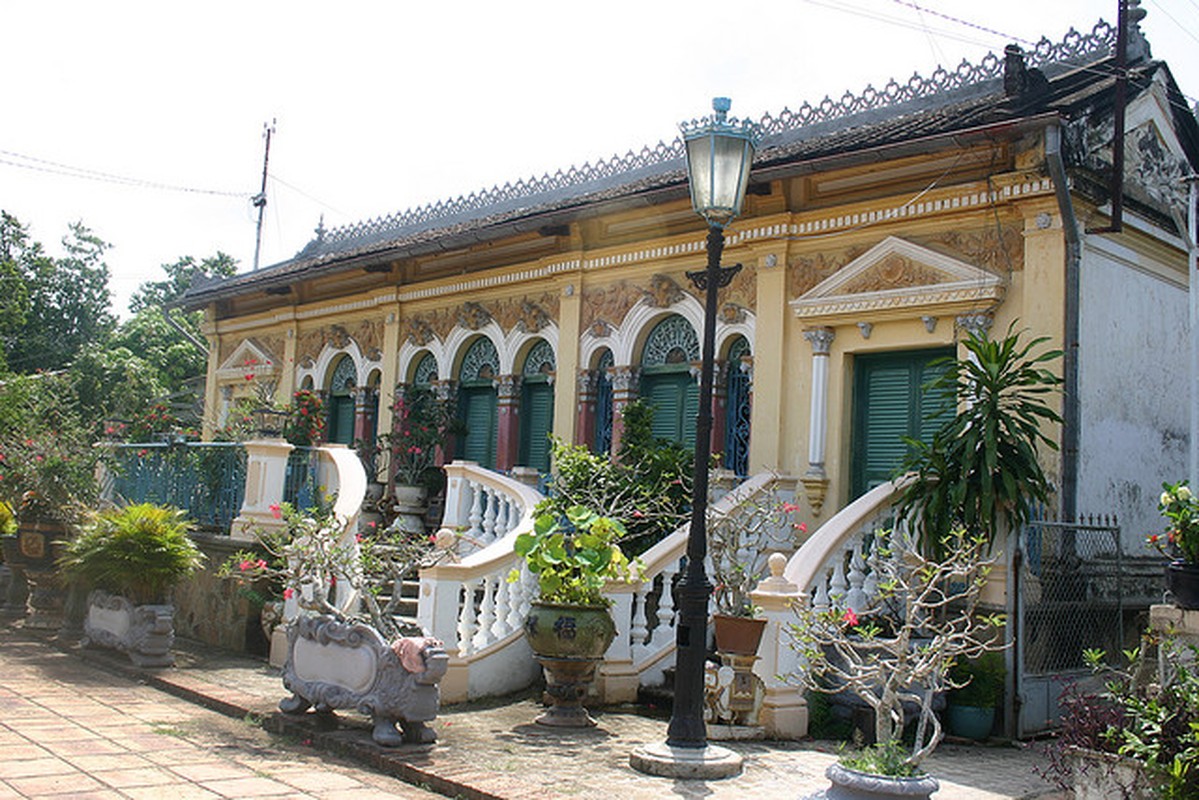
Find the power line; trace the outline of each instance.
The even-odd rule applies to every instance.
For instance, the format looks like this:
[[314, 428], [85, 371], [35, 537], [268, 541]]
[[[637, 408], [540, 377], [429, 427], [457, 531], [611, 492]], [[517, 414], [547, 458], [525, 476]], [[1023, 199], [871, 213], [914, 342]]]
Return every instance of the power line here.
[[[1198, 43], [1199, 43], [1199, 37], [1189, 30], [1163, 6], [1157, 0], [1153, 0], [1154, 6], [1173, 22], [1187, 35]], [[1194, 0], [1192, 0], [1192, 4], [1194, 4]]]
[[70, 165], [6, 150], [0, 149], [0, 155], [9, 157], [0, 159], [1, 164], [34, 171], [133, 187], [198, 194], [243, 198], [248, 198], [252, 194], [242, 191], [232, 191], [202, 188], [153, 181]]
[[272, 172], [269, 176], [270, 180], [275, 182], [292, 191], [343, 217], [349, 216], [340, 210], [328, 204], [296, 186], [279, 177], [277, 173]]

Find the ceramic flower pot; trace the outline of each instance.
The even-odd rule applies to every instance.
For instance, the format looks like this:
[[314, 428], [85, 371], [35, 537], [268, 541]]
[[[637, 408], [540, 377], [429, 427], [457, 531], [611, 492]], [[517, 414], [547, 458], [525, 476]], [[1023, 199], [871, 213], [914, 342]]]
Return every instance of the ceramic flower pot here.
[[1173, 561], [1166, 568], [1167, 582], [1167, 587], [1173, 598], [1175, 606], [1185, 609], [1199, 609], [1199, 565], [1191, 564], [1181, 561]]
[[738, 655], [756, 655], [766, 623], [765, 618], [761, 619], [715, 614], [713, 618], [717, 652]]
[[397, 529], [408, 533], [425, 534], [425, 514], [427, 510], [426, 489], [422, 486], [400, 484], [394, 487], [395, 505], [396, 518], [394, 524]]
[[995, 714], [995, 707], [980, 707], [951, 703], [947, 706], [946, 713], [948, 728], [954, 735], [978, 741], [984, 740], [989, 737], [994, 724]]
[[67, 535], [66, 527], [62, 523], [39, 520], [21, 520], [17, 534], [3, 537], [5, 563], [23, 578], [29, 589], [24, 627], [55, 630], [62, 626], [67, 593], [56, 564], [62, 553], [62, 541]]
[[905, 798], [909, 800], [926, 800], [941, 787], [939, 782], [931, 776], [895, 777], [865, 773], [850, 769], [836, 762], [827, 768], [825, 774], [832, 785], [817, 796], [825, 800], [884, 800], [888, 798]]
[[546, 673], [548, 694], [553, 705], [535, 720], [539, 724], [556, 727], [590, 727], [596, 724], [581, 703], [594, 679], [595, 669], [615, 636], [615, 627], [608, 609], [602, 606], [584, 606], [535, 602], [531, 604], [524, 630], [526, 638]]

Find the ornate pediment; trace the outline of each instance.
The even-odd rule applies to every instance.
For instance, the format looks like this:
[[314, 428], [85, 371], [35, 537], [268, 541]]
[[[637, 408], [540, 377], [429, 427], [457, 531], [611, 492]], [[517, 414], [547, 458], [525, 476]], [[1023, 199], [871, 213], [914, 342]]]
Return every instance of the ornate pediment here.
[[991, 306], [1003, 297], [1004, 281], [996, 274], [894, 236], [885, 239], [790, 303], [794, 313], [808, 324], [825, 324], [907, 318], [929, 315], [948, 315]]
[[250, 380], [256, 378], [269, 378], [274, 376], [278, 370], [277, 365], [278, 359], [254, 339], [243, 339], [218, 369], [218, 380], [222, 382], [237, 380]]

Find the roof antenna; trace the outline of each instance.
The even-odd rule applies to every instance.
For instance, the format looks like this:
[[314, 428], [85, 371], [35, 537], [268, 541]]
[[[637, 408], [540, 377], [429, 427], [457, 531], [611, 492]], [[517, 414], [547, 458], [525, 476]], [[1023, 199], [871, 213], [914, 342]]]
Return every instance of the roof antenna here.
[[259, 270], [260, 253], [264, 212], [267, 202], [266, 192], [270, 146], [272, 136], [275, 131], [276, 120], [272, 119], [270, 123], [264, 123], [265, 146], [261, 186], [260, 192], [251, 199], [252, 205], [258, 209], [255, 250], [253, 264], [253, 271]]

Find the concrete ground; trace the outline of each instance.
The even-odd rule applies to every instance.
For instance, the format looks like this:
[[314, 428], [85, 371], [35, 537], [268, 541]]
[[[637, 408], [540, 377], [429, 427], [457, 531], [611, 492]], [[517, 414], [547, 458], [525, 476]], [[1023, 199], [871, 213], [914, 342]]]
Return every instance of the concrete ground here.
[[[798, 798], [827, 786], [822, 772], [835, 758], [835, 743], [742, 742], [728, 744], [746, 759], [741, 776], [719, 781], [686, 781], [646, 776], [629, 768], [628, 755], [638, 745], [664, 741], [667, 721], [622, 708], [597, 710], [598, 728], [583, 731], [544, 728], [531, 722], [541, 708], [532, 696], [446, 708], [433, 724], [440, 740], [434, 745], [380, 748], [371, 741], [364, 717], [339, 711], [340, 727], [321, 726], [311, 714], [297, 719], [276, 712], [276, 702], [286, 695], [277, 671], [260, 660], [179, 642], [176, 668], [137, 670], [120, 653], [80, 648], [67, 636], [50, 638], [9, 625], [0, 628], [0, 753], [0, 800], [6, 797], [266, 797], [432, 797], [425, 789], [455, 798], [577, 798], [581, 800], [649, 800], [653, 798]], [[1060, 797], [1033, 769], [1042, 759], [1034, 747], [943, 745], [925, 764], [943, 784], [937, 800], [999, 800], [1007, 798]], [[221, 711], [226, 720], [195, 707]], [[257, 723], [276, 735], [263, 734]]]

